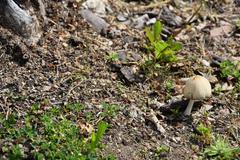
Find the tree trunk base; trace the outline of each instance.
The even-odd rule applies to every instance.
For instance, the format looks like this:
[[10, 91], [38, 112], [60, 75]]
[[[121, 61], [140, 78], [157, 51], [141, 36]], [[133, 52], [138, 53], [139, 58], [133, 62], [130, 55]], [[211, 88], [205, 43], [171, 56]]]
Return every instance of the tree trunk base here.
[[[1, 0], [4, 1], [0, 3], [0, 24], [6, 28], [12, 29], [11, 30], [15, 33], [20, 35], [27, 39], [28, 42], [32, 43], [36, 43], [40, 38], [42, 34], [42, 31], [41, 33], [39, 22], [36, 16], [35, 15], [31, 16], [28, 12], [19, 7], [13, 0]], [[44, 11], [40, 11], [43, 12], [44, 15], [45, 13]]]

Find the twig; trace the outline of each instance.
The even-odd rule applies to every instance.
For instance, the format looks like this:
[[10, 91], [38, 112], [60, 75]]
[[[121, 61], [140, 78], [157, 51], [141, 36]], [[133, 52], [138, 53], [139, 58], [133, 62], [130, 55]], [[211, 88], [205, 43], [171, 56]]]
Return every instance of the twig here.
[[184, 26], [188, 25], [189, 23], [190, 25], [191, 20], [195, 17], [198, 12], [199, 12], [203, 5], [203, 4], [202, 0], [200, 5], [190, 18], [185, 24]]
[[184, 23], [182, 27], [173, 33], [173, 36], [176, 37], [186, 26], [190, 24], [192, 20], [195, 16], [196, 16], [197, 12], [198, 14], [203, 5], [203, 4], [202, 0], [200, 5], [193, 14], [188, 21]]

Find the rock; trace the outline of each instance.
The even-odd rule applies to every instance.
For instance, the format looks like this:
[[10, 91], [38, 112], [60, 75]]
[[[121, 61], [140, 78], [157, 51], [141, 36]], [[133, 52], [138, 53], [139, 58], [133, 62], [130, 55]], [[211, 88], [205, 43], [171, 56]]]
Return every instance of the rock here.
[[109, 39], [110, 38], [113, 38], [120, 37], [122, 33], [121, 30], [113, 28], [113, 29], [110, 30], [108, 34]]
[[127, 17], [123, 16], [125, 15], [120, 14], [116, 17], [119, 22], [124, 22], [128, 20]]
[[80, 13], [83, 18], [99, 33], [102, 34], [106, 34], [107, 32], [107, 31], [109, 24], [102, 18], [98, 16], [91, 11], [86, 9], [82, 10], [81, 9]]
[[135, 67], [131, 67], [125, 66], [120, 69], [120, 70], [124, 77], [130, 82], [134, 82], [135, 80], [136, 68]]
[[178, 27], [182, 26], [183, 22], [183, 19], [179, 16], [172, 12], [169, 8], [165, 7], [164, 7], [162, 11], [162, 13], [160, 17], [161, 20], [165, 21], [165, 23], [171, 25], [169, 26], [174, 26]]
[[51, 86], [44, 86], [43, 89], [43, 91], [48, 91], [53, 87]]
[[127, 60], [127, 56], [125, 52], [126, 51], [119, 51], [118, 54], [119, 60], [125, 62]]
[[106, 13], [107, 2], [109, 1], [106, 0], [88, 0], [82, 4], [86, 9], [90, 9], [94, 11], [99, 14], [105, 15]]
[[146, 25], [150, 25], [155, 23], [157, 20], [156, 18], [153, 18], [149, 19], [146, 23]]
[[134, 28], [140, 29], [144, 27], [146, 23], [149, 19], [149, 18], [148, 14], [146, 14], [142, 15], [142, 16], [137, 18], [133, 20], [133, 24]]
[[202, 64], [208, 67], [210, 67], [210, 63], [206, 60], [204, 59], [202, 59], [200, 60]]

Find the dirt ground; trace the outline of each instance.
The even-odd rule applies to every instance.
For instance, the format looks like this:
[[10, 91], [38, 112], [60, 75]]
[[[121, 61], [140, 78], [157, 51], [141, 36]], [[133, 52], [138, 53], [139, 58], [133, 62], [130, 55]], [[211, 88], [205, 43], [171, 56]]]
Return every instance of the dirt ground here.
[[[87, 106], [83, 113], [96, 112], [92, 126], [98, 122], [98, 113], [102, 111], [101, 103], [116, 104], [120, 107], [116, 117], [104, 119], [111, 125], [104, 139], [105, 147], [103, 154], [111, 153], [121, 160], [164, 159], [176, 160], [197, 159], [203, 148], [201, 144], [194, 141], [193, 136], [196, 132], [196, 127], [201, 121], [211, 124], [213, 133], [222, 135], [228, 139], [231, 145], [237, 147], [240, 143], [240, 93], [234, 91], [230, 84], [235, 85], [234, 80], [225, 79], [220, 76], [219, 67], [216, 63], [219, 59], [240, 60], [240, 35], [234, 25], [240, 16], [240, 1], [222, 0], [205, 1], [202, 7], [200, 1], [167, 0], [163, 1], [132, 1], [108, 0], [106, 12], [101, 16], [109, 25], [103, 33], [98, 33], [81, 15], [83, 1], [68, 0], [46, 1], [46, 10], [49, 21], [43, 29], [43, 35], [37, 45], [29, 46], [10, 31], [4, 28], [0, 28], [0, 105], [1, 112], [8, 114], [17, 110], [21, 115], [35, 103], [39, 103], [47, 99], [51, 105], [59, 106], [69, 103], [75, 103], [79, 102]], [[161, 64], [162, 68], [158, 72], [151, 76], [144, 74], [140, 68], [147, 54], [143, 46], [146, 42], [144, 29], [149, 21], [154, 18], [159, 19], [163, 23], [165, 36], [175, 35], [175, 39], [183, 44], [183, 49], [177, 55], [179, 59], [177, 62]], [[196, 75], [210, 75], [214, 80], [210, 81], [213, 89], [218, 85], [226, 87], [219, 92], [214, 92], [211, 98], [195, 103], [193, 111], [191, 116], [182, 116], [188, 102], [182, 95], [183, 84], [182, 79]], [[164, 145], [169, 147], [169, 152], [162, 154], [156, 155], [157, 148]], [[113, 62], [109, 61], [108, 54], [113, 52], [118, 53], [120, 58]], [[169, 91], [166, 86], [167, 81], [174, 85]], [[207, 117], [204, 111], [207, 107], [208, 113]], [[140, 18], [146, 14], [148, 18]]]

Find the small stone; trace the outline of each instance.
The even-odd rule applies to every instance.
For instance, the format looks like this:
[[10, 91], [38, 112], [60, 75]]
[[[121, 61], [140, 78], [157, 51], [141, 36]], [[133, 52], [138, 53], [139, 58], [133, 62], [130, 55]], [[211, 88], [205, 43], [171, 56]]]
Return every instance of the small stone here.
[[130, 111], [129, 112], [129, 116], [132, 118], [137, 118], [138, 114], [136, 110], [132, 110]]
[[179, 143], [181, 141], [181, 137], [175, 137], [175, 138]]
[[125, 66], [120, 69], [121, 72], [124, 76], [129, 82], [134, 82], [135, 80], [135, 78], [136, 68], [132, 67]]
[[120, 22], [124, 22], [128, 20], [127, 19], [124, 15], [120, 14], [117, 16], [117, 20]]
[[81, 9], [80, 13], [83, 18], [99, 33], [106, 34], [107, 30], [107, 29], [109, 25], [104, 19], [95, 14], [91, 11], [86, 9], [82, 10]]
[[127, 57], [125, 52], [123, 51], [119, 51], [118, 54], [119, 60], [122, 61], [126, 61]]
[[230, 114], [230, 112], [228, 108], [223, 108], [225, 109], [221, 109], [219, 112], [220, 114], [225, 116], [229, 114]]
[[180, 137], [172, 137], [172, 141], [176, 143], [179, 143], [181, 139]]
[[206, 60], [205, 59], [201, 59], [201, 63], [206, 66], [209, 67], [210, 67], [210, 63]]
[[214, 107], [211, 105], [205, 105], [203, 106], [205, 109], [205, 111], [208, 111], [212, 109]]
[[43, 89], [43, 91], [48, 91], [53, 87], [49, 86], [44, 86]]
[[139, 54], [133, 53], [132, 56], [133, 60], [136, 62], [142, 59], [142, 58]]
[[134, 18], [133, 26], [134, 24], [134, 28], [139, 29], [143, 28], [148, 20], [149, 20], [149, 18], [148, 14], [146, 14], [142, 15], [142, 16], [135, 19]]
[[156, 22], [156, 18], [152, 18], [146, 22], [146, 25], [150, 25], [155, 23]]

